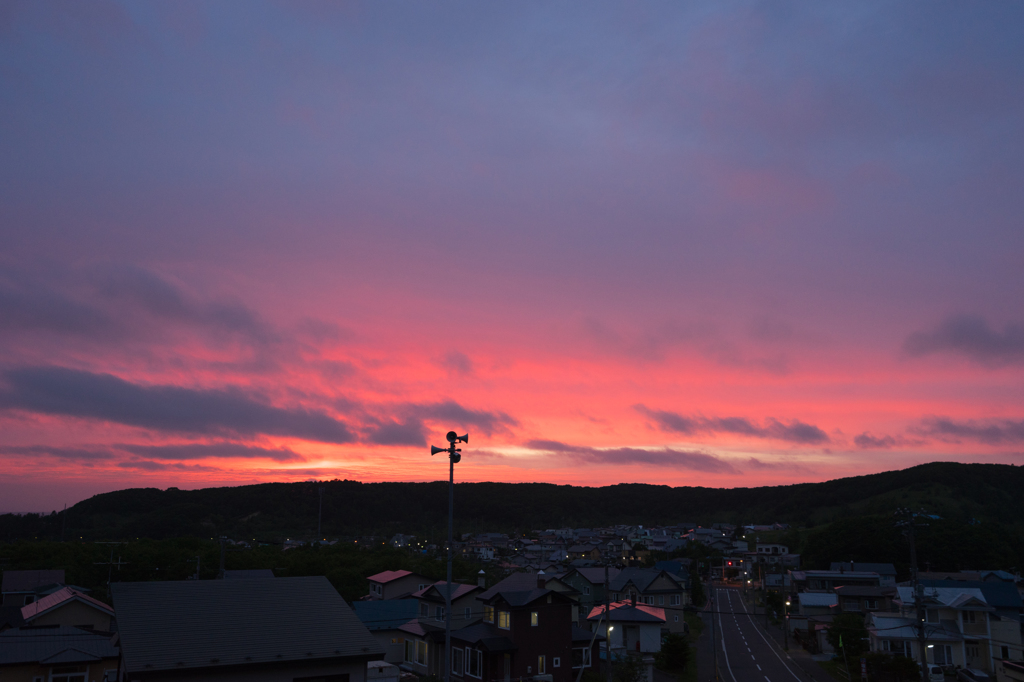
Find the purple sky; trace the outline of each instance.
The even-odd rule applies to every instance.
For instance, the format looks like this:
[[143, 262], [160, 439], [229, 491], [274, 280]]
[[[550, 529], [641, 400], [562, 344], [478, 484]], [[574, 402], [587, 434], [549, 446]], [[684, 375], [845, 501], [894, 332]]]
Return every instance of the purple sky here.
[[944, 459], [1024, 463], [1024, 46], [1020, 3], [690, 4], [223, 2], [0, 2], [0, 463], [10, 472], [0, 484], [0, 510], [50, 509], [97, 492], [133, 485], [186, 487], [317, 477], [418, 480], [444, 477], [443, 465], [423, 457], [426, 443], [459, 426], [480, 434], [460, 471], [466, 480], [543, 480], [587, 484], [639, 481], [728, 486], [820, 480]]

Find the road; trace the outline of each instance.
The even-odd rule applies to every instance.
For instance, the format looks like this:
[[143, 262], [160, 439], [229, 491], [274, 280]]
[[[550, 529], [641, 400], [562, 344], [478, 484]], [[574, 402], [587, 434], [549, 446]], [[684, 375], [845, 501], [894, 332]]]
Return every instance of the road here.
[[728, 682], [814, 682], [811, 678], [780, 650], [777, 644], [764, 634], [763, 626], [756, 623], [737, 589], [714, 587], [713, 592], [714, 599], [713, 613], [720, 678]]

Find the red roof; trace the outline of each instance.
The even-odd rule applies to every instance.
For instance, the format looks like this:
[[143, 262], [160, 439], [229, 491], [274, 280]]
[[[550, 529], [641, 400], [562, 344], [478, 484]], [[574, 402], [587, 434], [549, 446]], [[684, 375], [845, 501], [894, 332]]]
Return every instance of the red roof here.
[[[612, 621], [650, 621], [659, 620], [666, 623], [665, 608], [656, 607], [638, 602], [634, 605], [629, 601], [617, 601], [610, 604]], [[604, 612], [604, 604], [593, 608], [588, 616], [588, 620], [600, 617]]]
[[77, 600], [104, 611], [110, 615], [114, 616], [114, 610], [108, 605], [69, 587], [65, 587], [37, 601], [22, 607], [21, 611], [23, 619], [27, 622], [45, 612], [71, 601]]
[[369, 577], [368, 580], [373, 582], [382, 583], [386, 583], [412, 574], [412, 571], [402, 570], [395, 571], [385, 571]]

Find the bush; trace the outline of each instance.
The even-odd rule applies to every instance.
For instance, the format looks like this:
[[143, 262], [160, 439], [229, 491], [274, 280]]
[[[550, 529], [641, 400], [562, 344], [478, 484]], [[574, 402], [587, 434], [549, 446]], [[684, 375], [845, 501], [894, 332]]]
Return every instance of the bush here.
[[827, 632], [827, 639], [839, 656], [843, 656], [844, 651], [848, 660], [859, 659], [866, 650], [866, 642], [868, 635], [862, 616], [855, 614], [840, 614], [835, 616]]
[[685, 669], [688, 663], [690, 651], [689, 644], [686, 637], [674, 633], [666, 636], [663, 640], [661, 650], [655, 657], [657, 667], [662, 670], [671, 671], [679, 671]]

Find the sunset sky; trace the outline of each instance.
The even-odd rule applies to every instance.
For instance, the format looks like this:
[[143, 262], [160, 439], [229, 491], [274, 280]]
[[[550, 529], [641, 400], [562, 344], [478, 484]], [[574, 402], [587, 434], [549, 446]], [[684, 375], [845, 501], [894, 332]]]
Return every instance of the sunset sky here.
[[50, 511], [101, 492], [129, 487], [190, 488], [320, 478], [418, 481], [446, 478], [447, 461], [428, 454], [449, 429], [470, 433], [457, 481], [534, 481], [594, 485], [624, 482], [736, 487], [818, 481], [944, 460], [1024, 464], [1024, 5], [1019, 3], [553, 2], [49, 2], [0, 0], [0, 511]]

